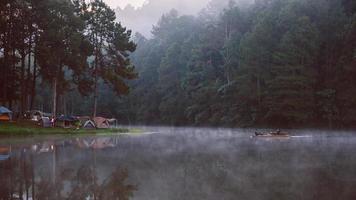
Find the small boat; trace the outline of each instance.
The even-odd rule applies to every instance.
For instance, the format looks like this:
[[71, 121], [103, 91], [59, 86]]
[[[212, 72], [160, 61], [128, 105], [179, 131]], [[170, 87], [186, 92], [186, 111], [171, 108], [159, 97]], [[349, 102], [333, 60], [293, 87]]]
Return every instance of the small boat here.
[[279, 131], [269, 132], [264, 132], [266, 133], [260, 132], [255, 132], [255, 135], [252, 137], [258, 137], [273, 138], [288, 138], [290, 137], [289, 133], [285, 132], [282, 132], [278, 130]]

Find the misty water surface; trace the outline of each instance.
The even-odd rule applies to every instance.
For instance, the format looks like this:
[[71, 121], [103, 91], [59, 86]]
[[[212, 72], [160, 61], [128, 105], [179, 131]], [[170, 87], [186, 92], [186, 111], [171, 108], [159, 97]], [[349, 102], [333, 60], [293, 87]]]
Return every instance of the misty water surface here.
[[124, 199], [146, 200], [151, 199], [164, 200], [203, 199], [249, 199], [253, 200], [274, 199], [356, 199], [356, 135], [352, 132], [310, 131], [292, 131], [296, 137], [284, 139], [249, 138], [254, 130], [227, 129], [171, 128], [145, 128], [150, 133], [139, 136], [97, 136], [63, 137], [59, 136], [12, 138], [4, 137], [0, 139], [0, 199], [9, 199], [21, 196], [38, 199], [113, 199], [117, 197]]

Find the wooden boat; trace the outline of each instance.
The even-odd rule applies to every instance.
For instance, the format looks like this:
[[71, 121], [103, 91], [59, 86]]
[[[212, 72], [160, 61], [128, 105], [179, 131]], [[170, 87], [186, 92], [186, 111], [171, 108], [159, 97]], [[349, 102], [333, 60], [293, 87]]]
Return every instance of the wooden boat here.
[[253, 137], [269, 138], [288, 138], [290, 137], [289, 133], [285, 132], [276, 131], [274, 132], [265, 132], [267, 133], [259, 132], [255, 132], [255, 135]]

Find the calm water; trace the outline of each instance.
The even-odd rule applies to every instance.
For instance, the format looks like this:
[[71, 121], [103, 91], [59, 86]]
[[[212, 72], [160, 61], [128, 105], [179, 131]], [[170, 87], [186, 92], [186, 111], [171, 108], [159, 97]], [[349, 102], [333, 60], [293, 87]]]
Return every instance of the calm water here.
[[356, 200], [356, 133], [350, 132], [306, 131], [293, 131], [294, 137], [287, 139], [277, 139], [249, 138], [254, 130], [220, 129], [197, 129], [145, 128], [150, 133], [139, 136], [93, 136], [65, 137], [57, 136], [13, 138], [0, 137], [0, 199], [35, 199], [100, 199], [169, 200], [197, 200], [202, 199], [225, 200], [275, 200], [292, 199], [311, 200], [319, 199], [326, 200]]

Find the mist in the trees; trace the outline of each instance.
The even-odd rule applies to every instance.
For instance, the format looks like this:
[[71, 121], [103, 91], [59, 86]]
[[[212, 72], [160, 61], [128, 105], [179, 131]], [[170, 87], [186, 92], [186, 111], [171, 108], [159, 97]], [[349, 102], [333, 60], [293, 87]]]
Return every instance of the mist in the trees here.
[[174, 10], [162, 16], [152, 32], [152, 38], [147, 39], [140, 34], [136, 34], [137, 50], [131, 57], [140, 74], [140, 79], [132, 83], [133, 91], [127, 100], [133, 108], [127, 114], [136, 121], [143, 124], [150, 123], [232, 126], [282, 126], [286, 127], [305, 126], [339, 127], [350, 126], [356, 123], [355, 111], [356, 105], [354, 89], [355, 61], [355, 5], [349, 1], [272, 0], [270, 1], [258, 1], [248, 6], [230, 1], [226, 8], [221, 10], [216, 14], [216, 7], [208, 7], [197, 16], [182, 15]]
[[262, 200], [266, 199], [341, 200], [356, 200], [356, 138], [355, 134], [356, 122], [356, 0], [147, 0], [143, 6], [113, 9], [103, 0], [0, 0], [0, 200], [14, 199], [119, 200], [137, 199], [178, 200], [187, 199], [202, 200], [231, 199]]
[[[116, 13], [118, 18], [123, 24], [131, 29], [135, 32], [139, 32], [147, 37], [152, 37], [151, 30], [153, 25], [155, 25], [161, 16], [166, 13], [173, 9], [177, 10], [181, 15], [197, 15], [204, 9], [208, 9], [213, 8], [217, 10], [217, 13], [221, 11], [225, 7], [228, 5], [229, 0], [193, 0], [195, 1], [187, 0], [148, 0], [140, 7], [136, 8], [129, 4], [125, 7], [116, 9]], [[243, 4], [247, 4], [252, 2], [252, 0], [238, 0], [237, 2]]]

